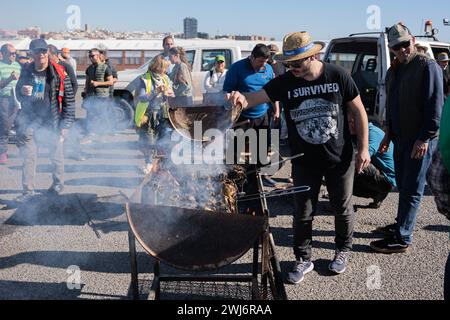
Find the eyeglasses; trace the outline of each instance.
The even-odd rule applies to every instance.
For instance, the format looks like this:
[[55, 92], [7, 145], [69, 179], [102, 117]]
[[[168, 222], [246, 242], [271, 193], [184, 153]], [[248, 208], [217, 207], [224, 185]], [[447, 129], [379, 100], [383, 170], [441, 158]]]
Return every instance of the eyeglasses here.
[[32, 50], [32, 53], [37, 55], [40, 54], [47, 54], [48, 52], [48, 50], [46, 49], [34, 49], [36, 50]]
[[407, 49], [410, 45], [410, 41], [404, 41], [406, 42], [402, 42], [392, 47], [392, 50], [397, 51], [398, 51], [403, 48], [403, 49]]
[[89, 55], [89, 59], [90, 57], [91, 59], [96, 57], [99, 55], [97, 54], [95, 55]]
[[284, 66], [287, 68], [301, 68], [304, 62], [310, 58], [304, 58], [304, 59], [293, 61], [295, 62], [290, 62], [284, 63]]
[[11, 56], [16, 56], [17, 54], [17, 52], [9, 52], [7, 53]]

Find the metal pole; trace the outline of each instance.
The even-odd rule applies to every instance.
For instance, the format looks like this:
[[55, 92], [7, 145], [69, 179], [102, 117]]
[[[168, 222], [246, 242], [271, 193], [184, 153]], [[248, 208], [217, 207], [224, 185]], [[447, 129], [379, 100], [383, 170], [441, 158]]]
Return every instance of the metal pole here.
[[131, 228], [130, 226], [128, 231], [129, 245], [130, 256], [131, 274], [131, 286], [132, 296], [133, 300], [139, 300], [139, 288], [138, 277], [137, 258], [135, 240], [135, 238], [132, 232]]

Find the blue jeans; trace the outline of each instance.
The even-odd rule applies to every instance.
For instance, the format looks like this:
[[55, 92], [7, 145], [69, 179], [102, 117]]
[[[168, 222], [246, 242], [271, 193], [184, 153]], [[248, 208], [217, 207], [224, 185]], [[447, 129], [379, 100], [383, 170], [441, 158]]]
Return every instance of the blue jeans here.
[[433, 155], [437, 145], [437, 140], [436, 138], [429, 141], [429, 147], [427, 152], [422, 160], [411, 159], [411, 154], [416, 141], [394, 141], [395, 148], [394, 153], [396, 176], [397, 183], [399, 191], [399, 202], [397, 220], [397, 237], [408, 245], [412, 244], [414, 228], [416, 223], [416, 219], [425, 188], [426, 178], [426, 174], [431, 163]]

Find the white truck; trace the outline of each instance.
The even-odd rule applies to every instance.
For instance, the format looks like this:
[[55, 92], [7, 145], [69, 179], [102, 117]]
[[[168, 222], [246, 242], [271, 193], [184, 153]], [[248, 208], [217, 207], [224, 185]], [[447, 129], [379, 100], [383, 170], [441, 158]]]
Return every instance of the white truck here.
[[[360, 91], [362, 100], [365, 106], [369, 116], [369, 120], [381, 127], [385, 120], [386, 90], [385, 84], [386, 74], [394, 57], [388, 48], [387, 32], [380, 33], [369, 33], [355, 34], [345, 38], [339, 38], [331, 40], [325, 54], [324, 61], [338, 65], [346, 69], [355, 81]], [[444, 52], [450, 53], [450, 43], [439, 42], [433, 35], [428, 36], [417, 36], [415, 42], [428, 49], [427, 53], [433, 58], [436, 58], [439, 53]]]

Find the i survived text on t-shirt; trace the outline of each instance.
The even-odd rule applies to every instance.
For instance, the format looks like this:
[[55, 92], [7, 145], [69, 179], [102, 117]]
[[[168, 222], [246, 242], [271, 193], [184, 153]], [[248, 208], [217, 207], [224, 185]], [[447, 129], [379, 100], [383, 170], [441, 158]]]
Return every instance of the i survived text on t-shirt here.
[[348, 122], [346, 103], [354, 100], [359, 94], [356, 84], [344, 69], [324, 62], [324, 71], [318, 79], [311, 81], [295, 77], [291, 72], [274, 79], [263, 88], [272, 101], [279, 101], [283, 103], [285, 111], [289, 133], [289, 140], [293, 155], [304, 153], [304, 156], [296, 161], [301, 164], [310, 167], [320, 166], [325, 167], [332, 166], [341, 162], [350, 162], [353, 156], [353, 145], [351, 140]]

